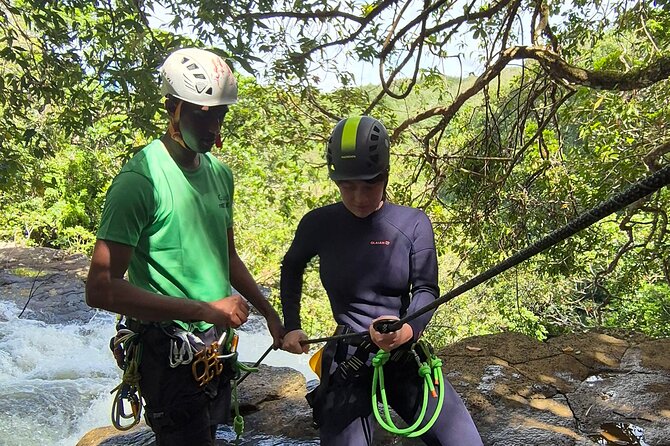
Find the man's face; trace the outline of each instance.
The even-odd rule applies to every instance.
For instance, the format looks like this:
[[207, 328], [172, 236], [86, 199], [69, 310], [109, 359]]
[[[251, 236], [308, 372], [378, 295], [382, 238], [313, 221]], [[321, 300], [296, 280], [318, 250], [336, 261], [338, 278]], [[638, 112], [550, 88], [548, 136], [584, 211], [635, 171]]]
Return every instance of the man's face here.
[[179, 129], [185, 144], [190, 150], [200, 153], [205, 153], [210, 151], [216, 140], [219, 134], [224, 117], [228, 110], [228, 105], [223, 105], [211, 107], [197, 105], [186, 102], [183, 102], [181, 110], [179, 124]]

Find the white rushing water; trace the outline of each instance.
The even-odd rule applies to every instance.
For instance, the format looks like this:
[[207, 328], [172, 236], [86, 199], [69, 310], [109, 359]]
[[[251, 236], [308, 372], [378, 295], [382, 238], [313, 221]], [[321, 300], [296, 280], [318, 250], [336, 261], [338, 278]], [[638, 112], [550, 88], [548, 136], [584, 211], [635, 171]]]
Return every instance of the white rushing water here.
[[[100, 312], [86, 324], [50, 324], [30, 319], [29, 311], [18, 320], [19, 309], [12, 302], [0, 301], [0, 446], [34, 446], [39, 445], [74, 446], [85, 433], [97, 427], [110, 425], [111, 391], [120, 381], [120, 374], [109, 349], [109, 340], [114, 334], [115, 319], [111, 314]], [[239, 330], [239, 359], [245, 362], [256, 362], [272, 343], [262, 319], [250, 319], [249, 331]], [[294, 355], [281, 351], [272, 351], [262, 363], [267, 365], [291, 367], [303, 373], [308, 381], [317, 378], [309, 368], [307, 355]]]

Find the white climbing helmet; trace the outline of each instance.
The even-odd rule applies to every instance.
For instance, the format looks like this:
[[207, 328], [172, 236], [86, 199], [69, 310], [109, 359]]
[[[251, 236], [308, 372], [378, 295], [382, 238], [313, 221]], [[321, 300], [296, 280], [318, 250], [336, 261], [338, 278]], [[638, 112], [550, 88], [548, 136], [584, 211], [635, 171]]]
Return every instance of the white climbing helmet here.
[[230, 68], [222, 58], [214, 53], [196, 48], [184, 48], [175, 51], [169, 55], [160, 69], [161, 82], [161, 94], [170, 95], [190, 103], [203, 106], [216, 106], [237, 103], [237, 83]]

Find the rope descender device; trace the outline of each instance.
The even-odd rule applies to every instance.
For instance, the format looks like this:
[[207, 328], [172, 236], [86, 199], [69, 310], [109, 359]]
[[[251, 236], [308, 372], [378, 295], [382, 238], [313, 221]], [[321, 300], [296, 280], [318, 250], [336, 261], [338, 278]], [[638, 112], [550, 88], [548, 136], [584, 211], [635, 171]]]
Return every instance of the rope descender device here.
[[[226, 330], [223, 332], [218, 341], [214, 341], [210, 346], [201, 350], [194, 355], [193, 361], [191, 367], [194, 378], [200, 387], [204, 387], [215, 377], [223, 373], [224, 367], [221, 360], [236, 359], [237, 355], [238, 336], [231, 327]], [[221, 353], [222, 350], [228, 353]]]
[[[413, 356], [418, 366], [418, 374], [424, 379], [422, 407], [416, 421], [410, 426], [403, 428], [397, 427], [391, 417], [387, 400], [383, 369], [384, 364], [390, 360], [390, 353], [380, 349], [371, 361], [374, 369], [372, 385], [372, 410], [378, 423], [386, 430], [394, 434], [406, 437], [419, 437], [428, 431], [435, 423], [441, 411], [444, 401], [444, 391], [442, 369], [442, 362], [433, 352], [431, 347], [425, 342], [420, 340], [412, 345], [408, 353]], [[425, 420], [428, 403], [430, 397], [439, 399], [431, 419], [424, 426], [420, 427]], [[378, 392], [381, 396], [383, 411], [383, 416], [379, 413], [377, 396]], [[426, 360], [422, 361], [417, 349], [421, 350]]]

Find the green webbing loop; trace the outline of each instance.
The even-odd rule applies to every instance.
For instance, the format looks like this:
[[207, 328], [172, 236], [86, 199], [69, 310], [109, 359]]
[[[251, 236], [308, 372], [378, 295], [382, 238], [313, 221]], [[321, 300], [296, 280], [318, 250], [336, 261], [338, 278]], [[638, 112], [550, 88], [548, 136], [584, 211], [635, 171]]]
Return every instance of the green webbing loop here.
[[435, 385], [438, 385], [438, 383], [441, 383], [441, 374], [442, 360], [436, 357], [437, 356], [432, 356], [431, 359], [431, 366], [433, 370], [434, 374], [434, 381]]
[[435, 388], [433, 383], [431, 371], [431, 367], [427, 363], [423, 363], [419, 368], [418, 372], [420, 376], [424, 378], [425, 385], [428, 385], [431, 394], [435, 394]]
[[[411, 350], [417, 361], [419, 368], [418, 374], [424, 379], [423, 394], [423, 399], [420, 414], [412, 425], [405, 428], [400, 428], [396, 426], [391, 417], [386, 396], [383, 366], [390, 358], [390, 354], [380, 349], [372, 360], [372, 364], [374, 369], [372, 387], [372, 410], [378, 423], [386, 430], [397, 435], [408, 437], [417, 437], [422, 435], [432, 427], [440, 414], [444, 400], [444, 387], [442, 383], [443, 377], [441, 371], [442, 362], [430, 351], [422, 340], [412, 345]], [[430, 420], [420, 430], [419, 427], [425, 418], [428, 403], [429, 393], [435, 395], [435, 386], [439, 387], [438, 403]], [[421, 362], [415, 350], [417, 347], [422, 348], [430, 364], [426, 362]], [[377, 386], [381, 395], [384, 418], [379, 414], [377, 396]]]
[[233, 338], [234, 338], [236, 334], [233, 328], [229, 327], [226, 331], [225, 338], [223, 345], [219, 345], [220, 350], [223, 352], [232, 352], [232, 348]]

